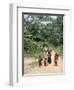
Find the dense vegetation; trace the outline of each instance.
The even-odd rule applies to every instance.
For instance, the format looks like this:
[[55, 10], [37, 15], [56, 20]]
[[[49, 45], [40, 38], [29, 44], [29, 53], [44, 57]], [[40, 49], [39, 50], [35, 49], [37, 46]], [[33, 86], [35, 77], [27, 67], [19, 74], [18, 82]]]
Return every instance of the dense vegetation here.
[[24, 51], [25, 55], [38, 57], [43, 54], [43, 49], [45, 46], [51, 48], [56, 51], [60, 53], [61, 57], [63, 54], [62, 55], [63, 51], [63, 16], [59, 15], [55, 16], [49, 15], [35, 15], [31, 14], [33, 15], [29, 14], [28, 15], [26, 14], [23, 15], [24, 19], [23, 25], [24, 33]]

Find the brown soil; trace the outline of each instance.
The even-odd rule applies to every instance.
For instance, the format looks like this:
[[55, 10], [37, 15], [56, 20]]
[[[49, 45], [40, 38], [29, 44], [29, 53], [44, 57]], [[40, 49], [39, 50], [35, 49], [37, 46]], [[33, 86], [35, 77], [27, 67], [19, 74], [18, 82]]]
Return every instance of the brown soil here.
[[30, 57], [27, 58], [26, 56], [24, 59], [24, 73], [25, 75], [30, 74], [44, 74], [42, 73], [46, 74], [44, 73], [54, 74], [58, 74], [58, 73], [62, 74], [64, 71], [64, 65], [63, 67], [64, 63], [63, 65], [63, 59], [62, 61], [59, 57], [58, 63], [58, 66], [55, 66], [54, 63], [50, 64], [49, 64], [46, 66], [42, 65], [40, 68], [38, 65], [38, 59]]

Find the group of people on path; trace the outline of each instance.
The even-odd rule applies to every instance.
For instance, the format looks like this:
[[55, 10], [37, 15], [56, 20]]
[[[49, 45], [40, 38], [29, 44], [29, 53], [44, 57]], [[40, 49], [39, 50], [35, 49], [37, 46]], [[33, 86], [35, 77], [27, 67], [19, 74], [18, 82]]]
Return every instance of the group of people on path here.
[[[41, 56], [38, 60], [38, 64], [40, 68], [42, 65], [47, 66], [49, 66], [47, 65], [52, 63], [52, 57], [51, 59], [52, 55], [52, 51], [53, 53], [52, 49], [45, 47], [44, 50], [44, 54], [42, 58]], [[54, 55], [54, 65], [57, 66], [58, 64], [59, 53], [58, 55], [57, 51]]]

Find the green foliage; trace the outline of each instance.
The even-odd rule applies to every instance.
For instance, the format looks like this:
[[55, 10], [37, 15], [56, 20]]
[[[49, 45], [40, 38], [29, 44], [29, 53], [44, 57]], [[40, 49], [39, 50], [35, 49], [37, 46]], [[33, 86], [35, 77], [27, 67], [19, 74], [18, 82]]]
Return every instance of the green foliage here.
[[31, 14], [27, 15], [24, 14], [24, 23], [23, 21], [24, 26], [23, 24], [24, 30], [24, 48], [25, 54], [29, 54], [34, 56], [37, 57], [42, 56], [43, 54], [43, 48], [46, 46], [53, 49], [58, 52], [62, 55], [63, 51], [63, 16], [59, 15], [61, 16], [56, 16], [56, 18], [53, 18], [52, 15], [29, 15]]

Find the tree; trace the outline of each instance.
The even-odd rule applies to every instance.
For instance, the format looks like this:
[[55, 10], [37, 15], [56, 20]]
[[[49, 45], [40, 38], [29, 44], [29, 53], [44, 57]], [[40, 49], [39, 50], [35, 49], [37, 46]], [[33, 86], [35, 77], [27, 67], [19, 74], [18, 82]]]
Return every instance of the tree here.
[[59, 15], [58, 17], [57, 15], [55, 19], [53, 15], [53, 18], [52, 15], [30, 15], [32, 14], [25, 15], [24, 13], [24, 23], [23, 21], [24, 25], [24, 47], [25, 51], [29, 51], [28, 52], [32, 50], [32, 51], [37, 50], [41, 50], [39, 49], [45, 46], [49, 46], [47, 45], [50, 44], [50, 43], [54, 45], [55, 46], [60, 46], [58, 45], [63, 44], [63, 16]]

